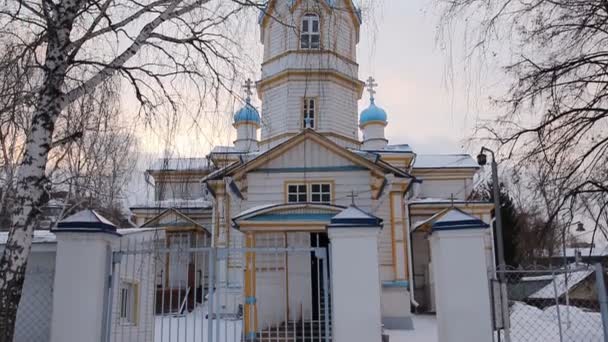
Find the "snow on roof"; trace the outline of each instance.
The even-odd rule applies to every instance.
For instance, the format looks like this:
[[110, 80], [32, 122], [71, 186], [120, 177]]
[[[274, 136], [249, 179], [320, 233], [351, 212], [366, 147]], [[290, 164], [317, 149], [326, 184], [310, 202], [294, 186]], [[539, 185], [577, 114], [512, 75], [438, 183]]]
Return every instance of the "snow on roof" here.
[[110, 221], [98, 213], [94, 210], [89, 209], [85, 209], [65, 218], [59, 222], [61, 223], [101, 223], [113, 226], [115, 225]]
[[272, 203], [270, 204], [266, 204], [252, 207], [245, 210], [241, 212], [234, 216], [235, 220], [237, 218], [243, 217], [255, 212], [269, 208], [282, 205], [279, 203]]
[[412, 153], [413, 151], [411, 147], [407, 144], [400, 144], [396, 145], [388, 145], [383, 148], [379, 149], [362, 150], [360, 151], [366, 152], [387, 153]]
[[333, 219], [363, 219], [376, 218], [376, 217], [364, 211], [359, 208], [354, 206], [351, 206], [334, 216]]
[[200, 170], [208, 170], [210, 166], [209, 162], [207, 158], [160, 158], [153, 162], [150, 166], [148, 170], [151, 171], [177, 171]]
[[[55, 243], [56, 239], [55, 234], [47, 230], [35, 230], [34, 233], [33, 239], [33, 243]], [[8, 232], [0, 232], [0, 245], [4, 245], [7, 243], [8, 239]]]
[[578, 264], [573, 264], [568, 265], [567, 269], [573, 269], [571, 271], [553, 275], [553, 280], [548, 284], [530, 296], [529, 298], [536, 299], [554, 299], [556, 295], [560, 297], [571, 290], [594, 272], [594, 268], [588, 265]]
[[414, 163], [414, 168], [479, 168], [479, 166], [475, 160], [471, 156], [467, 154], [420, 154], [416, 156]]
[[[588, 247], [580, 248], [566, 248], [566, 257], [575, 257], [577, 251], [579, 252], [581, 257], [588, 257], [590, 256], [595, 257], [604, 256], [608, 256], [608, 245], [600, 245], [592, 248]], [[563, 257], [563, 252], [560, 248], [560, 250], [555, 250], [554, 257]]]
[[423, 226], [428, 225], [431, 231], [449, 229], [459, 229], [488, 228], [489, 226], [484, 222], [478, 218], [465, 212], [458, 208], [452, 207], [454, 208], [447, 208], [439, 212], [427, 219], [421, 222], [417, 222], [414, 226], [413, 232], [417, 230]]
[[163, 209], [174, 208], [211, 208], [213, 204], [209, 200], [202, 198], [195, 199], [170, 199], [157, 201], [153, 200], [139, 203], [130, 208], [159, 208]]
[[228, 153], [238, 153], [239, 151], [233, 146], [215, 146], [211, 151], [212, 154], [216, 153], [221, 154]]

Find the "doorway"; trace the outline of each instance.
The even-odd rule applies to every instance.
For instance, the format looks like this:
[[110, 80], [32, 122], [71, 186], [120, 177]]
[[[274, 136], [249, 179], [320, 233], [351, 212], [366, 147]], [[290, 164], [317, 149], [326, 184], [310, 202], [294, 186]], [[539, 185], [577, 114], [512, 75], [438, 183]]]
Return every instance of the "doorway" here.
[[[324, 263], [318, 259], [314, 254], [314, 252], [311, 252], [311, 282], [312, 300], [313, 308], [312, 306], [313, 320], [317, 321], [325, 319], [325, 308], [329, 309], [329, 307], [331, 300], [327, 303], [325, 303], [325, 289], [326, 287], [323, 281], [323, 270], [324, 264], [327, 265], [327, 273], [329, 278], [329, 238], [327, 233], [311, 233], [311, 247], [316, 248], [325, 248], [327, 257], [327, 261]], [[328, 290], [328, 296], [330, 294]]]

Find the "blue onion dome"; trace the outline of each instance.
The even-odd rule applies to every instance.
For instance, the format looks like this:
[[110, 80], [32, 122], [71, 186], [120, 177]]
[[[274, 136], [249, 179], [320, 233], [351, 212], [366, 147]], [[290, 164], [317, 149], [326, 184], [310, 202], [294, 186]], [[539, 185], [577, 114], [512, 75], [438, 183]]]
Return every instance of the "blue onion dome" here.
[[250, 122], [254, 123], [258, 125], [260, 124], [260, 116], [256, 108], [250, 103], [249, 99], [247, 99], [245, 106], [239, 110], [234, 114], [234, 123], [241, 123]]
[[364, 125], [370, 122], [378, 121], [386, 123], [387, 121], [387, 115], [386, 111], [376, 105], [374, 100], [372, 97], [369, 107], [362, 111], [360, 117], [360, 126]]

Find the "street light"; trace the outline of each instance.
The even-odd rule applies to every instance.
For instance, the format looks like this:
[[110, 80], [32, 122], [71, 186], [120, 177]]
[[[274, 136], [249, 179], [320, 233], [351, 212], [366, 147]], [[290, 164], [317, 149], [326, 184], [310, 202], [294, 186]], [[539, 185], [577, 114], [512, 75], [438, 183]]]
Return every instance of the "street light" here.
[[[506, 268], [504, 253], [504, 245], [502, 225], [502, 217], [500, 199], [500, 193], [497, 166], [495, 155], [493, 151], [485, 147], [482, 147], [480, 152], [477, 156], [477, 161], [480, 166], [483, 166], [487, 164], [487, 155], [483, 152], [489, 152], [492, 156], [491, 168], [492, 170], [492, 179], [493, 197], [495, 209], [496, 234], [497, 242], [498, 265], [499, 269], [504, 271]], [[501, 280], [504, 280], [504, 272], [500, 272], [501, 276]]]
[[[502, 217], [500, 199], [500, 190], [499, 186], [497, 165], [495, 155], [493, 151], [485, 147], [482, 147], [480, 152], [477, 156], [477, 161], [480, 166], [483, 166], [487, 164], [487, 157], [484, 152], [489, 152], [492, 156], [491, 168], [492, 172], [492, 178], [493, 198], [495, 209], [496, 237], [497, 241], [498, 266], [499, 272], [497, 272], [500, 286], [501, 302], [501, 316], [505, 333], [505, 341], [510, 342], [510, 318], [508, 304], [508, 299], [506, 281], [506, 267], [504, 253], [504, 246], [502, 224]], [[500, 333], [498, 336], [500, 342]]]

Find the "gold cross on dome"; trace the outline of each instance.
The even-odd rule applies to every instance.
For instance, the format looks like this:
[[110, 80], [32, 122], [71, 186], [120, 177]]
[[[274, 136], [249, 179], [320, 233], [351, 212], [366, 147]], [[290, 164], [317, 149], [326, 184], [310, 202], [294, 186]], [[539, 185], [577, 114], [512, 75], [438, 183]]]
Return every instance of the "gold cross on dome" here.
[[249, 102], [251, 98], [252, 93], [253, 95], [252, 88], [253, 83], [252, 80], [249, 78], [248, 78], [243, 86], [244, 91], [245, 89], [246, 100]]
[[370, 96], [370, 100], [374, 100], [376, 92], [374, 88], [378, 86], [375, 79], [374, 78], [370, 76], [366, 82], [367, 90], [369, 92]]

